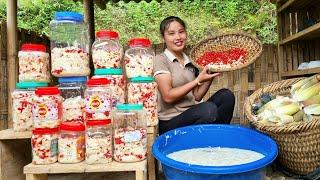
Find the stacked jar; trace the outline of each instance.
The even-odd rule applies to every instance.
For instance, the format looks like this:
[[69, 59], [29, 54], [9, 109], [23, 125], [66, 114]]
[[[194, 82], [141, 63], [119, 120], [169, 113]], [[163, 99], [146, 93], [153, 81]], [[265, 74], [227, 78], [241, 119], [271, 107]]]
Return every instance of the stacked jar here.
[[96, 33], [96, 39], [92, 46], [92, 58], [94, 66], [95, 69], [116, 68], [121, 68], [121, 61], [123, 54], [123, 48], [119, 42], [119, 35], [117, 32], [108, 30], [101, 30]]
[[54, 163], [57, 161], [58, 157], [58, 135], [59, 129], [57, 128], [37, 128], [32, 131], [31, 143], [32, 149], [32, 163], [35, 164], [49, 164]]
[[151, 77], [135, 77], [137, 78], [132, 78], [129, 80], [128, 87], [128, 103], [134, 103], [143, 104], [143, 105], [147, 112], [146, 119], [147, 117], [147, 125], [150, 126], [154, 126], [158, 124], [157, 102], [157, 85], [153, 78]]
[[145, 117], [145, 112], [141, 104], [119, 104], [113, 112], [113, 128], [114, 156], [114, 160], [121, 162], [135, 162], [144, 160], [147, 156], [147, 123]]
[[59, 152], [58, 157], [58, 162], [61, 163], [77, 163], [83, 161], [85, 158], [85, 126], [83, 123], [79, 122], [63, 122], [60, 127], [60, 134], [58, 142], [58, 148]]
[[63, 111], [62, 120], [63, 122], [68, 121], [77, 121], [84, 122], [85, 113], [84, 112], [85, 105], [84, 100], [84, 96], [85, 84], [87, 80], [87, 76], [80, 76], [78, 77], [62, 77], [58, 79], [59, 84], [58, 86], [61, 92], [61, 95], [63, 99], [62, 108], [63, 108], [62, 113]]
[[35, 95], [33, 99], [33, 104], [32, 111], [34, 123], [34, 127], [37, 128], [55, 128], [59, 126], [61, 122], [62, 116], [62, 109], [61, 105], [62, 103], [62, 99], [60, 95], [60, 90], [56, 87], [40, 87], [35, 90]]
[[155, 56], [155, 55], [151, 48], [151, 42], [149, 39], [141, 38], [134, 38], [129, 41], [129, 49], [126, 50], [124, 60], [125, 68], [127, 77], [129, 78], [138, 77], [152, 77], [153, 69], [153, 63]]
[[18, 54], [19, 60], [19, 82], [31, 81], [38, 82], [50, 82], [49, 63], [49, 55], [46, 51], [46, 46], [45, 46], [41, 44], [23, 44]]
[[111, 92], [109, 86], [110, 82], [108, 79], [104, 78], [94, 78], [96, 79], [91, 79], [87, 81], [87, 86], [84, 94], [85, 102], [85, 107], [86, 119], [87, 121], [92, 120], [104, 120], [111, 119], [111, 105], [112, 101]]
[[11, 96], [12, 98], [12, 110], [13, 126], [13, 130], [17, 132], [18, 131], [31, 131], [33, 128], [33, 114], [32, 116], [33, 99], [35, 95], [35, 89], [38, 87], [44, 87], [48, 85], [47, 83], [31, 82], [20, 82], [16, 84], [16, 89], [12, 92]]
[[111, 121], [110, 119], [108, 120], [96, 120], [87, 121], [86, 126], [86, 163], [89, 164], [95, 164], [108, 163], [112, 161], [112, 128]]
[[93, 78], [107, 78], [110, 82], [110, 89], [112, 93], [112, 107], [113, 109], [116, 105], [117, 104], [121, 104], [125, 103], [125, 77], [122, 72], [122, 69], [110, 68], [108, 69], [95, 69]]
[[87, 76], [90, 74], [89, 61], [89, 49], [88, 30], [88, 26], [84, 23], [82, 15], [78, 13], [72, 12], [56, 12], [54, 19], [50, 23], [50, 31], [51, 53], [51, 74], [57, 77], [80, 76]]

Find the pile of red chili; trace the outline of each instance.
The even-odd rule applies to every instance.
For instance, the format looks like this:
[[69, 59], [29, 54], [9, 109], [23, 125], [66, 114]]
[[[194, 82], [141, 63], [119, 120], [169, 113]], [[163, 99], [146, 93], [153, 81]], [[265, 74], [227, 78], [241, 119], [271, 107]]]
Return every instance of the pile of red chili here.
[[222, 51], [218, 52], [213, 51], [204, 53], [203, 55], [196, 60], [196, 63], [201, 66], [205, 66], [208, 64], [232, 64], [235, 62], [244, 60], [247, 54], [247, 52], [245, 49], [239, 48], [233, 48], [226, 51]]

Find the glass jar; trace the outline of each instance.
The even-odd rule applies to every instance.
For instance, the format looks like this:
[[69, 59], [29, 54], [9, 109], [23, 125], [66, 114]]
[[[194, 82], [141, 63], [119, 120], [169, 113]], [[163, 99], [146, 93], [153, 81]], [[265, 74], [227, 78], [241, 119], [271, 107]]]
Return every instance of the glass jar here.
[[122, 69], [108, 68], [110, 69], [95, 69], [94, 73], [95, 75], [91, 78], [107, 78], [110, 82], [110, 89], [112, 93], [112, 108], [113, 108], [117, 105], [115, 104], [120, 104], [125, 103], [125, 77], [122, 72]]
[[119, 41], [119, 36], [117, 32], [113, 31], [105, 30], [101, 30], [96, 33], [96, 39], [92, 46], [92, 58], [94, 66], [95, 69], [106, 68], [121, 68], [121, 61], [123, 54], [123, 48]]
[[72, 12], [56, 12], [54, 19], [50, 23], [50, 31], [51, 53], [51, 74], [57, 77], [80, 76], [87, 76], [90, 74], [89, 59], [89, 48], [88, 27], [86, 23], [84, 23], [82, 15], [78, 13]]
[[63, 109], [62, 117], [62, 121], [84, 121], [85, 114], [84, 111], [85, 105], [84, 100], [84, 96], [85, 84], [87, 80], [87, 76], [81, 76], [77, 77], [62, 77], [58, 79], [59, 85], [58, 85], [60, 92], [61, 90], [61, 95], [63, 99], [62, 107]]
[[107, 120], [87, 121], [86, 128], [87, 126], [86, 135], [86, 160], [85, 160], [87, 164], [95, 164], [108, 163], [112, 161], [112, 130], [111, 119]]
[[33, 106], [32, 111], [34, 123], [34, 127], [37, 128], [55, 128], [59, 126], [61, 122], [62, 116], [62, 109], [61, 105], [62, 103], [62, 99], [60, 95], [60, 90], [56, 87], [40, 87], [35, 90], [35, 95], [33, 101]]
[[58, 148], [59, 152], [58, 157], [58, 162], [61, 163], [77, 163], [83, 161], [85, 157], [85, 127], [83, 123], [79, 122], [62, 122], [60, 128], [60, 134], [58, 142]]
[[18, 54], [19, 60], [19, 80], [20, 82], [24, 81], [45, 82], [50, 82], [49, 63], [49, 55], [46, 51], [46, 46], [45, 46], [41, 44], [23, 44]]
[[113, 131], [114, 153], [114, 159], [119, 162], [135, 162], [144, 160], [147, 156], [147, 124], [145, 116], [145, 112], [141, 104], [119, 104], [113, 112]]
[[87, 83], [87, 87], [85, 91], [84, 98], [85, 96], [85, 106], [86, 120], [98, 120], [111, 119], [111, 115], [110, 115], [112, 99], [111, 98], [111, 92], [109, 86], [110, 81], [108, 79], [104, 78], [98, 78], [94, 79], [90, 79]]
[[13, 126], [13, 130], [17, 132], [20, 131], [29, 131], [33, 129], [33, 122], [32, 107], [33, 99], [35, 95], [35, 89], [38, 87], [44, 87], [48, 85], [47, 83], [31, 82], [21, 82], [16, 84], [16, 88], [12, 93], [11, 95], [12, 99], [12, 112]]
[[127, 77], [130, 78], [142, 76], [144, 77], [148, 76], [152, 77], [153, 75], [153, 63], [155, 55], [154, 51], [151, 48], [151, 42], [149, 39], [139, 38], [134, 38], [129, 41], [129, 49], [126, 50], [125, 53], [124, 61], [126, 73]]
[[128, 84], [128, 103], [134, 103], [143, 104], [143, 105], [147, 112], [146, 119], [147, 117], [147, 122], [148, 126], [154, 126], [158, 124], [157, 100], [157, 85], [153, 78], [151, 77], [139, 77], [135, 78], [132, 78]]
[[35, 164], [49, 164], [57, 162], [58, 156], [58, 135], [59, 129], [57, 128], [37, 128], [32, 131], [31, 143], [32, 149], [32, 163]]

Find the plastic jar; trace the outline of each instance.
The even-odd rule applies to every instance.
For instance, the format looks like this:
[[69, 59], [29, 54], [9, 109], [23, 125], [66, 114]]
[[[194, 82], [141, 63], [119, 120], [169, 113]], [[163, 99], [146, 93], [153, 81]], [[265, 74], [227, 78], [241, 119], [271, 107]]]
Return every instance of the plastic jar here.
[[18, 54], [19, 60], [19, 80], [20, 82], [24, 81], [45, 82], [50, 82], [49, 63], [49, 55], [46, 51], [46, 46], [45, 46], [41, 44], [23, 44]]
[[112, 161], [112, 128], [111, 119], [106, 120], [88, 121], [87, 120], [86, 128], [87, 126], [86, 135], [86, 160], [85, 160], [87, 164], [95, 164], [108, 163]]
[[152, 77], [153, 75], [153, 61], [155, 56], [154, 52], [151, 48], [151, 42], [149, 39], [139, 38], [134, 38], [129, 41], [129, 49], [126, 50], [125, 53], [124, 61], [126, 72], [127, 77], [130, 78], [142, 76], [148, 76]]
[[53, 129], [47, 128], [37, 128], [32, 131], [31, 143], [32, 149], [32, 163], [35, 164], [49, 164], [54, 163], [57, 161], [58, 157], [58, 137], [59, 129], [57, 128], [51, 128]]
[[32, 109], [33, 99], [35, 95], [35, 89], [38, 87], [44, 87], [48, 85], [47, 83], [31, 82], [21, 82], [16, 84], [16, 88], [12, 93], [11, 95], [12, 99], [12, 110], [13, 126], [13, 130], [17, 132], [18, 131], [29, 131], [33, 129], [33, 120]]
[[121, 68], [121, 61], [123, 54], [123, 48], [119, 41], [119, 36], [117, 32], [108, 30], [101, 30], [96, 33], [96, 39], [92, 46], [92, 58], [94, 66], [95, 69], [106, 68]]
[[147, 156], [147, 125], [145, 117], [145, 112], [141, 104], [119, 104], [113, 112], [113, 126], [114, 158], [116, 161], [123, 162], [135, 162], [144, 160]]
[[58, 157], [58, 162], [61, 163], [77, 163], [83, 161], [85, 157], [85, 127], [83, 123], [79, 122], [63, 122], [60, 127], [60, 134], [58, 142], [58, 148], [59, 152]]
[[63, 109], [62, 117], [62, 121], [82, 121], [83, 123], [85, 116], [84, 110], [85, 106], [84, 99], [85, 84], [87, 80], [87, 76], [80, 76], [78, 77], [62, 77], [58, 79], [59, 85], [58, 84], [60, 92], [61, 90], [61, 95], [63, 99], [62, 107]]
[[147, 122], [148, 126], [154, 126], [158, 124], [157, 100], [157, 85], [153, 78], [151, 77], [139, 77], [135, 78], [132, 78], [128, 84], [128, 103], [134, 103], [143, 104], [143, 105], [147, 112], [146, 119], [147, 117]]
[[84, 23], [82, 15], [78, 13], [72, 12], [56, 12], [54, 19], [50, 23], [50, 31], [51, 53], [51, 74], [57, 77], [76, 76], [87, 76], [90, 74], [89, 61], [89, 49], [88, 26]]
[[62, 109], [61, 105], [62, 103], [62, 99], [60, 95], [60, 90], [56, 87], [40, 87], [35, 90], [35, 95], [33, 101], [33, 106], [32, 111], [34, 123], [34, 127], [37, 128], [55, 128], [59, 126], [61, 122], [62, 116]]
[[85, 96], [85, 106], [86, 120], [98, 120], [111, 119], [111, 115], [110, 115], [112, 99], [111, 98], [111, 92], [109, 86], [110, 81], [108, 79], [104, 78], [98, 78], [94, 79], [90, 79], [87, 83], [87, 87], [85, 91], [84, 98]]
[[122, 72], [122, 69], [119, 69], [111, 68], [109, 69], [95, 69], [94, 73], [95, 75], [91, 78], [107, 78], [110, 82], [110, 86], [109, 86], [112, 93], [112, 107], [113, 109], [116, 105], [117, 104], [121, 104], [125, 103], [125, 84], [126, 79]]

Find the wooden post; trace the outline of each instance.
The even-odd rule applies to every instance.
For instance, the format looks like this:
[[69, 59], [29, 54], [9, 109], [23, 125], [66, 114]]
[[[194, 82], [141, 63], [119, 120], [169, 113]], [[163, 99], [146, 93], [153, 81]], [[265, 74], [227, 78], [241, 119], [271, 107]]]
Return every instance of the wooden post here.
[[94, 17], [94, 4], [92, 0], [85, 0], [83, 1], [84, 5], [84, 19], [87, 24], [88, 24], [89, 28], [89, 34], [90, 48], [95, 38], [95, 34]]
[[15, 88], [15, 84], [17, 81], [17, 64], [18, 66], [17, 59], [17, 8], [17, 0], [7, 0], [7, 60], [8, 80], [8, 124], [9, 128], [12, 127], [12, 112], [11, 114], [12, 102], [11, 95], [10, 95]]

